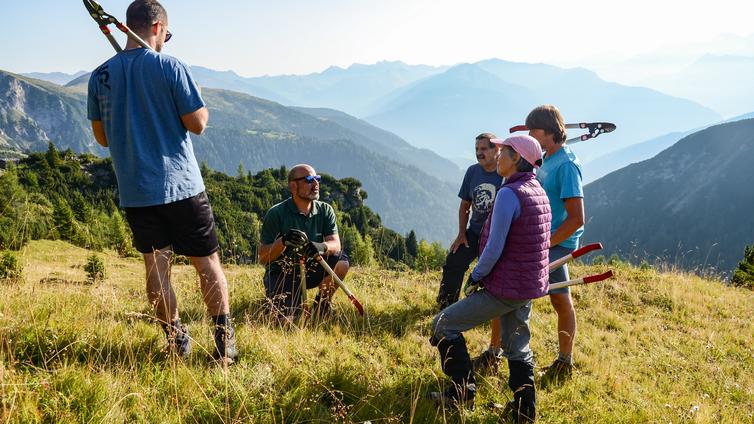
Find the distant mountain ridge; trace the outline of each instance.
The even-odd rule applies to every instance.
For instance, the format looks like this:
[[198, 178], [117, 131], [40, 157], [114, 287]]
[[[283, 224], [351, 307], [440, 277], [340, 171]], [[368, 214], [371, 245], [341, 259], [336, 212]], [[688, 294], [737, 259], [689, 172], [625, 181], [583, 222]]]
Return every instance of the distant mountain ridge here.
[[651, 159], [625, 167], [585, 186], [585, 205], [587, 217], [584, 242], [599, 241], [604, 243], [607, 255], [617, 251], [626, 259], [658, 259], [690, 269], [711, 265], [725, 272], [731, 270], [742, 257], [744, 246], [754, 244], [754, 191], [748, 183], [754, 179], [754, 118], [717, 125], [689, 135]]
[[[583, 167], [583, 172], [584, 184], [589, 183], [610, 173], [631, 164], [643, 161], [651, 158], [662, 151], [671, 146], [684, 137], [692, 133], [702, 130], [703, 128], [696, 129], [682, 132], [675, 132], [656, 137], [645, 142], [637, 143], [616, 151], [596, 158], [585, 163]], [[730, 118], [716, 124], [725, 123], [754, 118], [754, 112]]]
[[617, 124], [618, 130], [593, 141], [575, 146], [576, 152], [586, 161], [627, 146], [674, 130], [681, 131], [720, 121], [721, 116], [709, 109], [684, 99], [674, 98], [653, 90], [640, 87], [630, 87], [604, 81], [592, 72], [582, 69], [563, 69], [549, 65], [517, 63], [494, 59], [471, 64], [458, 65], [442, 73], [420, 80], [411, 87], [381, 106], [378, 112], [364, 119], [395, 133], [420, 147], [431, 147], [445, 157], [469, 155], [459, 142], [483, 130], [495, 132], [504, 137], [509, 127], [523, 123], [528, 112], [537, 105], [548, 103], [558, 105], [567, 122], [609, 121]]
[[750, 111], [754, 105], [754, 86], [751, 82], [751, 75], [754, 75], [754, 56], [724, 55], [718, 55], [706, 54], [686, 67], [677, 72], [663, 76], [658, 76], [641, 81], [642, 85], [656, 87], [664, 92], [677, 96], [688, 98], [708, 106], [726, 116], [732, 116]]
[[[204, 135], [192, 137], [197, 158], [208, 162], [210, 167], [234, 175], [241, 163], [248, 172], [303, 162], [311, 163], [321, 171], [341, 178], [352, 177], [359, 179], [368, 195], [367, 204], [380, 215], [386, 226], [405, 233], [414, 228], [419, 236], [430, 240], [446, 242], [454, 235], [456, 227], [456, 208], [455, 187], [427, 174], [416, 167], [404, 164], [412, 160], [391, 158], [390, 147], [395, 142], [397, 152], [410, 151], [417, 157], [422, 154], [397, 137], [336, 111], [329, 112], [333, 119], [325, 119], [245, 94], [207, 88], [202, 91], [211, 113], [210, 125]], [[104, 156], [109, 152], [96, 144], [86, 118], [85, 97], [82, 91], [83, 81], [64, 87], [0, 71], [0, 154], [12, 157], [20, 152], [45, 150], [51, 141], [60, 149], [70, 148], [77, 152], [89, 152]], [[337, 124], [336, 120], [348, 121], [350, 126], [371, 133], [376, 140]], [[367, 148], [376, 141], [383, 144], [380, 149]]]
[[69, 147], [78, 152], [88, 152], [102, 155], [106, 151], [93, 142], [93, 136], [86, 115], [84, 96], [75, 92], [45, 81], [32, 79], [0, 70], [0, 147], [18, 152], [44, 150], [50, 141], [56, 145]]
[[50, 73], [38, 72], [23, 73], [19, 75], [31, 78], [45, 81], [53, 83], [59, 85], [65, 85], [71, 81], [82, 75], [89, 73], [82, 70], [71, 74], [60, 72], [48, 72]]

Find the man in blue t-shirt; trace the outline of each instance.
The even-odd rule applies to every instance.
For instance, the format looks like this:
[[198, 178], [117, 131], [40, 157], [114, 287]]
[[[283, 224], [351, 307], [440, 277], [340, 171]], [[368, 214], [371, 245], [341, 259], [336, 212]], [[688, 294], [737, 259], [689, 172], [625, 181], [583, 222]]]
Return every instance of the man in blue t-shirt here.
[[478, 252], [479, 236], [485, 221], [493, 206], [496, 193], [502, 182], [502, 177], [496, 173], [496, 161], [499, 147], [491, 142], [496, 136], [491, 133], [482, 133], [476, 137], [475, 146], [476, 156], [478, 163], [471, 166], [467, 169], [464, 179], [458, 194], [460, 199], [458, 235], [452, 244], [443, 267], [443, 272], [437, 299], [439, 310], [444, 309], [458, 300], [465, 273], [471, 263], [477, 258]]
[[[537, 176], [547, 194], [551, 205], [552, 219], [550, 250], [550, 262], [556, 260], [569, 254], [578, 247], [585, 220], [581, 165], [579, 160], [565, 143], [566, 135], [564, 120], [558, 109], [551, 105], [543, 105], [532, 110], [526, 120], [526, 125], [530, 130], [529, 134], [539, 142], [545, 152], [543, 165], [538, 171]], [[571, 375], [573, 364], [572, 354], [576, 330], [576, 315], [568, 287], [560, 289], [554, 289], [549, 292], [551, 302], [558, 316], [559, 355], [548, 368], [542, 380], [543, 385], [567, 378]], [[550, 273], [550, 284], [569, 280], [568, 267], [564, 266]]]
[[152, 48], [142, 48], [130, 37], [124, 49], [95, 70], [90, 77], [88, 91], [88, 114], [96, 140], [101, 145], [109, 148], [118, 184], [120, 202], [133, 233], [135, 247], [144, 257], [147, 274], [147, 295], [166, 334], [171, 351], [186, 358], [190, 352], [190, 339], [187, 328], [180, 323], [175, 294], [170, 283], [171, 260], [174, 253], [189, 257], [199, 276], [203, 298], [215, 324], [216, 349], [213, 356], [224, 363], [232, 363], [237, 355], [233, 329], [230, 321], [227, 283], [217, 252], [219, 247], [212, 212], [194, 153], [189, 133], [202, 134], [208, 121], [208, 111], [187, 66], [177, 59], [160, 53], [163, 46], [172, 36], [168, 29], [167, 12], [157, 0], [136, 0], [127, 8], [127, 25]]

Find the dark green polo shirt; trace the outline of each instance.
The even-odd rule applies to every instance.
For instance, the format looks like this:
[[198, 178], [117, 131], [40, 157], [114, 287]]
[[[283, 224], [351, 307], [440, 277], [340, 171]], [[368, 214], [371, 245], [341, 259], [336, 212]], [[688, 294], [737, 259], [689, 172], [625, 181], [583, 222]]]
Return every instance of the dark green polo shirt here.
[[[294, 228], [305, 232], [311, 241], [323, 242], [325, 237], [338, 234], [335, 212], [331, 205], [318, 201], [313, 201], [310, 213], [306, 215], [299, 212], [291, 197], [273, 206], [264, 217], [260, 237], [261, 244], [270, 244], [289, 230]], [[280, 271], [279, 261], [287, 259], [290, 252], [286, 249], [279, 259], [270, 264], [269, 271]]]

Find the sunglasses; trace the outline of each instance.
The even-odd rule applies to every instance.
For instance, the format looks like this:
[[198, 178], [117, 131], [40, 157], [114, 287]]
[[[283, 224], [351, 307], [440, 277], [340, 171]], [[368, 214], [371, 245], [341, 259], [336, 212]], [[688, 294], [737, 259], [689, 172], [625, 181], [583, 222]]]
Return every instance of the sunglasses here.
[[[168, 30], [166, 30], [166, 34], [164, 42], [167, 43], [172, 37], [172, 33]], [[153, 25], [157, 25], [158, 24], [165, 26], [165, 24], [160, 21], [158, 21], [153, 24]]]
[[297, 178], [291, 180], [293, 181], [297, 181], [304, 180], [309, 184], [313, 183], [314, 181], [319, 182], [320, 182], [322, 177], [319, 175], [309, 175], [301, 177]]

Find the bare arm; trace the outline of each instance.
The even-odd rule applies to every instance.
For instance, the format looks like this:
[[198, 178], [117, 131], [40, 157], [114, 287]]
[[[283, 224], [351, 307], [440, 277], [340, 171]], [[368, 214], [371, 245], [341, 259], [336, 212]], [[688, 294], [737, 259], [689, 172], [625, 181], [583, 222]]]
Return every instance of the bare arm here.
[[208, 110], [205, 106], [193, 112], [186, 114], [181, 116], [181, 120], [185, 128], [189, 131], [200, 136], [206, 128], [208, 120], [209, 115]]
[[103, 147], [108, 147], [108, 143], [102, 122], [103, 121], [97, 120], [91, 120], [91, 124], [94, 136], [98, 144], [99, 144]]
[[326, 255], [334, 254], [341, 251], [341, 244], [340, 239], [338, 234], [334, 234], [325, 237], [324, 242], [327, 246]]
[[275, 260], [282, 254], [286, 247], [283, 242], [282, 237], [278, 237], [273, 243], [269, 244], [260, 244], [258, 251], [258, 259], [261, 264], [266, 265]]
[[460, 203], [458, 215], [459, 220], [458, 235], [453, 243], [450, 248], [451, 252], [455, 253], [462, 244], [469, 248], [468, 243], [466, 236], [466, 230], [470, 215], [471, 201], [462, 199]]
[[564, 199], [564, 206], [567, 213], [567, 217], [557, 230], [551, 235], [550, 246], [552, 247], [556, 246], [564, 241], [580, 228], [584, 225], [585, 218], [583, 198], [575, 197]]

